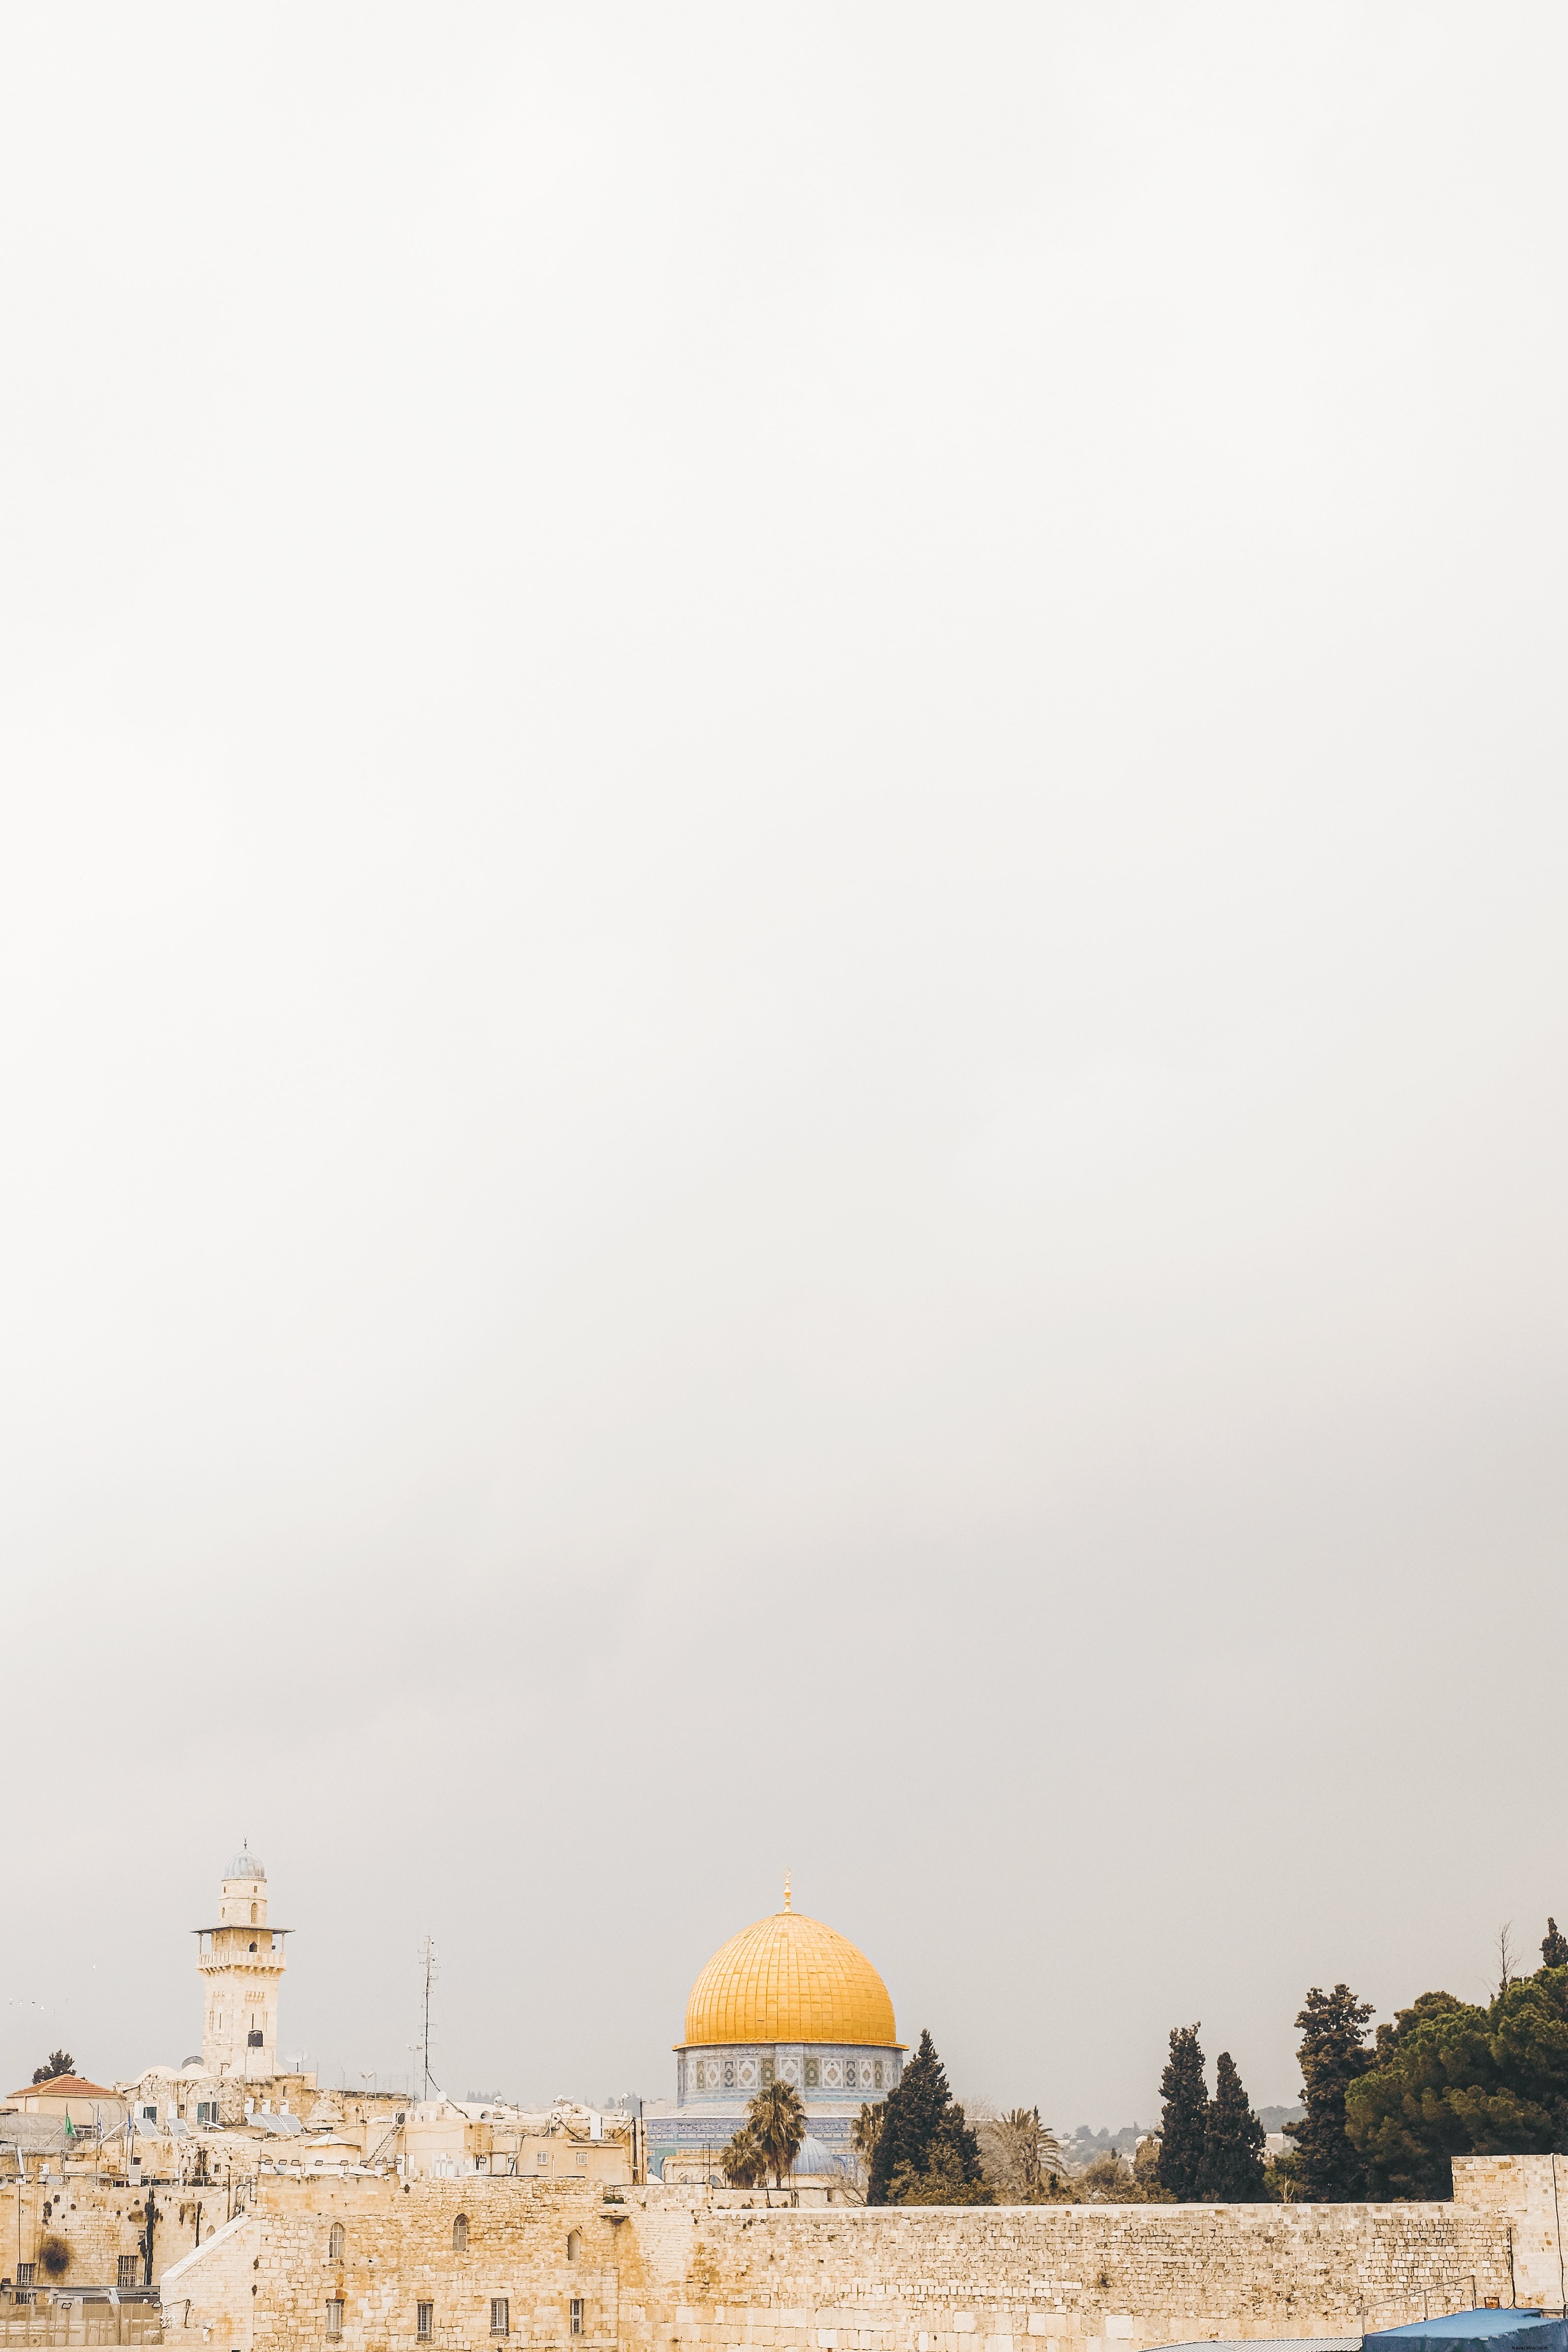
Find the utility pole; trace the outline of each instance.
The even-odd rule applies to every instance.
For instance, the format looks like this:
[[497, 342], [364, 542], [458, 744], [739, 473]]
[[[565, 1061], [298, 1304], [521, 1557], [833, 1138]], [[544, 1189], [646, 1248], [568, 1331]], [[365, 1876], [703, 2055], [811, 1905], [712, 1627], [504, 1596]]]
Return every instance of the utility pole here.
[[144, 2210], [145, 2231], [141, 2242], [144, 2263], [144, 2284], [150, 2288], [153, 2283], [153, 2252], [155, 2223], [157, 2217], [154, 2195], [154, 2183], [149, 2183]]

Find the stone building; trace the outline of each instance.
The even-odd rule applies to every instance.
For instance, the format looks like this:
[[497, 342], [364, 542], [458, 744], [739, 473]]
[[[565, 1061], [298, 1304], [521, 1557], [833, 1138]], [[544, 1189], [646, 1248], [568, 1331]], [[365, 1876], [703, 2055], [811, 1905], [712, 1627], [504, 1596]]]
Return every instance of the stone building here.
[[783, 1909], [740, 1932], [710, 1958], [692, 1986], [676, 2059], [676, 2102], [644, 2106], [650, 2174], [668, 2180], [717, 2179], [719, 2153], [742, 2122], [750, 2097], [774, 2080], [795, 2086], [805, 2103], [811, 2138], [833, 2158], [846, 2158], [860, 2105], [883, 2099], [900, 2076], [903, 2053], [887, 1987], [867, 1957], [835, 1929], [795, 1911], [787, 1878]]
[[26, 2085], [10, 2094], [5, 2103], [5, 2112], [54, 2118], [63, 2125], [68, 2119], [74, 2131], [109, 2129], [123, 2122], [126, 2106], [125, 2094], [75, 2074], [65, 2074]]

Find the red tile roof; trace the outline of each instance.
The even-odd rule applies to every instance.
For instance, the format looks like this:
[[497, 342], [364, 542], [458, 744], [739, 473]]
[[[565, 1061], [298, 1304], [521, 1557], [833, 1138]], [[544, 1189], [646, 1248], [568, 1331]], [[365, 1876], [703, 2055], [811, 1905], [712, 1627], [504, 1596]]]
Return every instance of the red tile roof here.
[[8, 2094], [8, 2099], [16, 2100], [37, 2095], [70, 2097], [116, 2098], [120, 2095], [110, 2089], [94, 2084], [75, 2074], [66, 2074], [39, 2083], [32, 2083]]

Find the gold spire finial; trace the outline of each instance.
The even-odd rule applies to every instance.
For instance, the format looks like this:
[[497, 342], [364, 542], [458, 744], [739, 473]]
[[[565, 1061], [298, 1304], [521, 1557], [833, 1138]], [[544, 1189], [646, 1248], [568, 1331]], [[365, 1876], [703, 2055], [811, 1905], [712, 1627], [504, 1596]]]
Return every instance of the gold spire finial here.
[[791, 1879], [791, 1874], [786, 1870], [784, 1881], [784, 1908], [786, 1913], [791, 1911], [792, 1907]]

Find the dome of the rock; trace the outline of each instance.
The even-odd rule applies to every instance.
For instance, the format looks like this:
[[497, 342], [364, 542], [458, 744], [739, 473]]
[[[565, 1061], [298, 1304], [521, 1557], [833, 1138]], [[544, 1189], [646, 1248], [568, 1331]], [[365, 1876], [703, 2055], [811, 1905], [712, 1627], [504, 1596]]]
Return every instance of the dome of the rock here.
[[[784, 1909], [746, 1927], [715, 1953], [695, 1980], [687, 2007], [683, 2040], [677, 2044], [675, 2104], [644, 2104], [649, 2164], [656, 2178], [711, 2182], [723, 2179], [725, 2150], [758, 2094], [775, 2084], [791, 2086], [803, 2103], [810, 2140], [846, 2166], [863, 2105], [885, 2097], [900, 2080], [904, 2056], [887, 1986], [866, 1956], [837, 1930], [793, 1910], [786, 1879]], [[838, 2195], [830, 2170], [822, 2175], [823, 2195]]]
[[750, 1926], [730, 1940], [710, 1958], [693, 1986], [686, 2010], [684, 2042], [688, 2048], [714, 2045], [800, 2043], [888, 2048], [898, 2044], [893, 2007], [885, 1985], [872, 1964], [848, 1939], [826, 1925], [786, 1908]]

